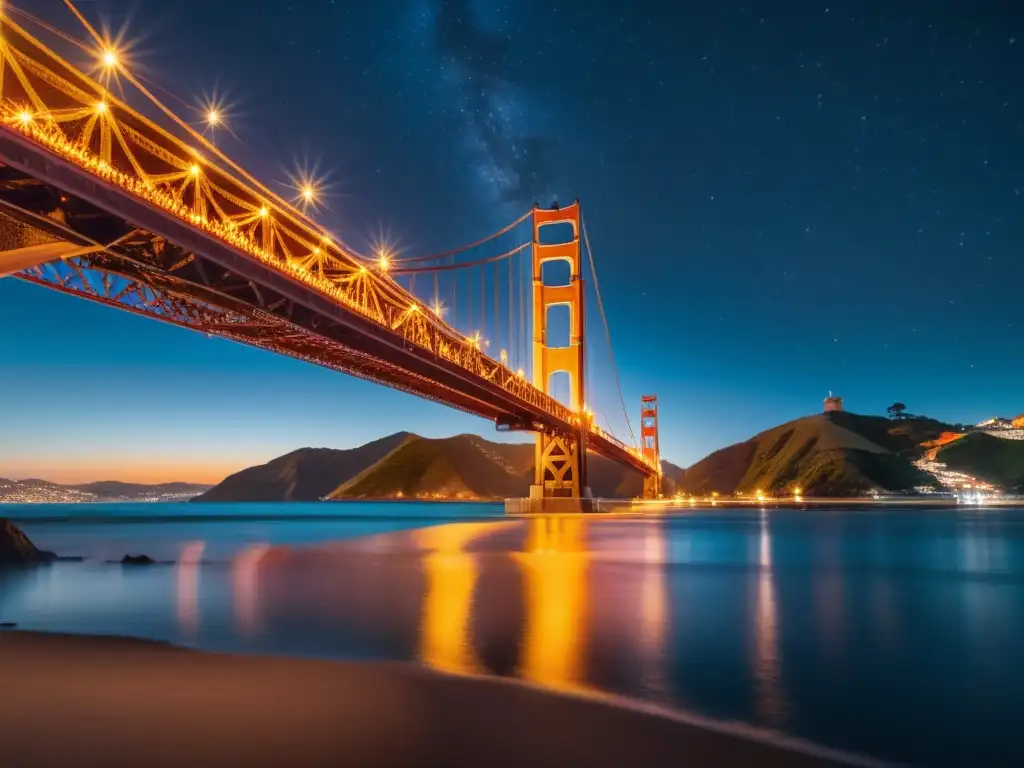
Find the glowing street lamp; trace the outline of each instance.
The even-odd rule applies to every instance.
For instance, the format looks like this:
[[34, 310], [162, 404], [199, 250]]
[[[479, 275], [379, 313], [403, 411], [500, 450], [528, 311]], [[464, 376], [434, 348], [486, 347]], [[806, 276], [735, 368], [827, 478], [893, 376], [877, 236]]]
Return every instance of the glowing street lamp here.
[[109, 70], [118, 67], [120, 60], [119, 54], [113, 47], [103, 50], [100, 58], [103, 68]]

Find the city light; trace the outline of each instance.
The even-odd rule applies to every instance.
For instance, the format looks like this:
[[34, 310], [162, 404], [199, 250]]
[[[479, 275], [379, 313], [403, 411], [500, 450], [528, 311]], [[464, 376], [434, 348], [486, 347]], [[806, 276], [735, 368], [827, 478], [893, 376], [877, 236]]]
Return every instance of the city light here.
[[207, 123], [212, 127], [218, 126], [221, 122], [221, 116], [219, 112], [215, 109], [211, 109], [207, 112], [206, 119]]
[[105, 69], [111, 69], [116, 67], [119, 65], [120, 59], [118, 52], [113, 48], [108, 48], [101, 53], [101, 63]]
[[390, 259], [388, 251], [381, 249], [378, 253], [378, 263], [379, 269], [383, 272], [387, 272], [390, 266]]

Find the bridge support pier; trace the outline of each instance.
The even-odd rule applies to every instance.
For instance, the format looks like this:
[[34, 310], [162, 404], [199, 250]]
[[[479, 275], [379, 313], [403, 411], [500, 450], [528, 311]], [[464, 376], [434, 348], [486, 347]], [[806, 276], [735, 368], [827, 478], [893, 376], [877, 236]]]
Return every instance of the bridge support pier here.
[[[552, 395], [552, 377], [559, 373], [566, 374], [569, 384], [569, 407], [581, 417], [577, 434], [552, 434], [541, 432], [537, 434], [535, 452], [535, 477], [530, 496], [530, 511], [547, 512], [572, 512], [591, 511], [592, 501], [586, 478], [586, 437], [589, 426], [585, 405], [584, 386], [585, 356], [584, 290], [580, 244], [580, 209], [578, 201], [564, 208], [541, 209], [535, 206], [533, 213], [533, 383], [540, 390]], [[569, 309], [569, 346], [554, 346], [549, 337], [548, 317], [550, 307], [565, 306]], [[548, 262], [566, 262], [569, 267], [569, 283], [562, 285], [547, 285], [544, 280], [543, 267]], [[557, 232], [557, 225], [570, 225], [571, 237], [545, 236]]]
[[657, 396], [650, 395], [641, 397], [641, 455], [660, 470], [655, 474], [644, 476], [643, 499], [656, 499], [662, 496], [660, 464], [660, 451], [658, 431], [658, 417]]

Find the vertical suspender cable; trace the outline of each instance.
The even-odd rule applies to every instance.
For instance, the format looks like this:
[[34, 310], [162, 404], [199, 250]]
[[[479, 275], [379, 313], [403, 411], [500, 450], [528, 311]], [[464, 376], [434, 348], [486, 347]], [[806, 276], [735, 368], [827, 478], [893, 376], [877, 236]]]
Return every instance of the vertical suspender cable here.
[[514, 314], [513, 309], [514, 293], [513, 270], [513, 260], [517, 257], [513, 256], [508, 261], [507, 269], [508, 275], [508, 305], [507, 303], [508, 314], [506, 332], [506, 341], [510, 364], [511, 364], [511, 355], [513, 354], [514, 340], [513, 320]]
[[615, 361], [610, 332], [599, 287], [598, 279], [585, 222], [581, 216], [580, 221], [584, 242], [593, 279], [597, 301], [603, 324], [615, 381], [623, 411], [633, 444], [637, 446], [637, 443], [623, 396], [617, 367]]
[[486, 329], [486, 285], [487, 265], [485, 264], [480, 267], [480, 320], [479, 329], [482, 334]]
[[492, 326], [491, 336], [495, 347], [492, 351], [492, 357], [498, 357], [498, 350], [501, 346], [500, 340], [499, 317], [500, 263], [495, 262], [492, 268], [493, 278]]

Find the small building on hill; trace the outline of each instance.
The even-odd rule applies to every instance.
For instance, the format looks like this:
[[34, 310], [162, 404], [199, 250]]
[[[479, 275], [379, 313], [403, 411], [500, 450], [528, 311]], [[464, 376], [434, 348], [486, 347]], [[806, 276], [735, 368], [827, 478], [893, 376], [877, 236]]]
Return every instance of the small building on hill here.
[[824, 399], [824, 412], [839, 411], [843, 411], [843, 399], [839, 396], [835, 396], [830, 392], [828, 397]]

